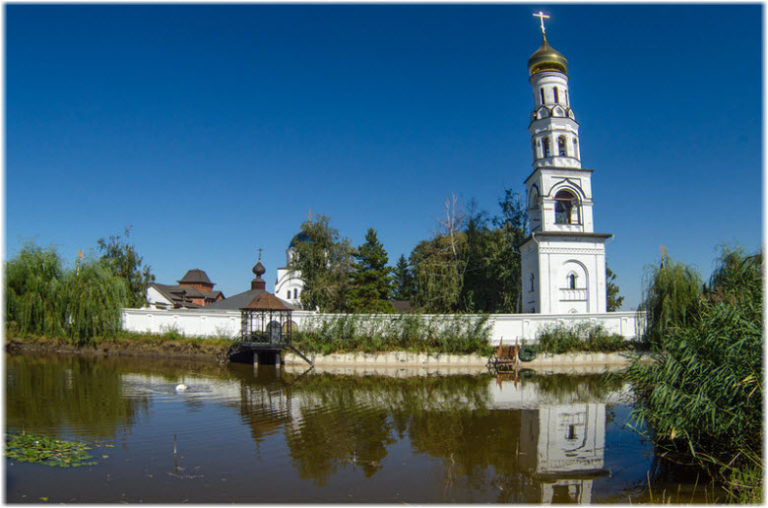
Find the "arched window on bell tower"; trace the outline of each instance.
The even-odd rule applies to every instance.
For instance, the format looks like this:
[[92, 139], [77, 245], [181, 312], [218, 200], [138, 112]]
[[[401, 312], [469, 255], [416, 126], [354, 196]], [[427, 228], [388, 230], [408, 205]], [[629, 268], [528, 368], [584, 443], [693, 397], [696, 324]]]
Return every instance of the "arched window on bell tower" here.
[[549, 139], [546, 137], [542, 138], [543, 157], [550, 157], [550, 146]]
[[555, 224], [580, 224], [579, 207], [579, 203], [577, 198], [567, 190], [560, 190], [555, 196]]
[[567, 156], [566, 139], [566, 137], [562, 135], [558, 137], [558, 154], [561, 156]]

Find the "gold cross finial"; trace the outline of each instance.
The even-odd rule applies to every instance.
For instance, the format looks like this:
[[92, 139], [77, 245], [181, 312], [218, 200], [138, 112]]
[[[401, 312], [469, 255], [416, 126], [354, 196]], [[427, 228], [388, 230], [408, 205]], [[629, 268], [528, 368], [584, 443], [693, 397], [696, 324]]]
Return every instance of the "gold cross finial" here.
[[534, 17], [538, 17], [540, 19], [542, 35], [545, 35], [545, 30], [544, 19], [549, 19], [550, 17], [551, 16], [545, 14], [541, 11], [538, 12], [533, 14]]
[[310, 207], [308, 214], [307, 213], [308, 219], [308, 223], [311, 224], [312, 222], [312, 216], [311, 209]]

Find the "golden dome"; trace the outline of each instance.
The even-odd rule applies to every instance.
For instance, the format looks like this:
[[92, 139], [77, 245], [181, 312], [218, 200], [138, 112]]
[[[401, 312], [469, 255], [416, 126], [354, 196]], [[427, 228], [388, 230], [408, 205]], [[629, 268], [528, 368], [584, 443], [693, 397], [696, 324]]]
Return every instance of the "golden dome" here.
[[528, 65], [529, 75], [544, 71], [557, 71], [567, 74], [568, 68], [567, 59], [559, 52], [550, 46], [544, 36], [543, 41], [541, 45], [531, 56], [528, 61]]

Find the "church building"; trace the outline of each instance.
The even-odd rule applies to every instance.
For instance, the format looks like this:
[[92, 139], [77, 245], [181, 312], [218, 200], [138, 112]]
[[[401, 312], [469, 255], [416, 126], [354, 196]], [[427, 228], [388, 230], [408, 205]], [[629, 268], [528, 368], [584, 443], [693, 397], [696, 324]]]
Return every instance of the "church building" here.
[[302, 231], [293, 237], [286, 252], [286, 263], [284, 267], [278, 268], [275, 287], [275, 295], [300, 309], [301, 303], [301, 293], [304, 287], [304, 282], [301, 275], [301, 271], [293, 269], [290, 266], [293, 259], [296, 254], [295, 248], [298, 242], [308, 241], [308, 238]]
[[529, 126], [533, 156], [533, 171], [525, 180], [530, 233], [520, 246], [522, 271], [522, 312], [549, 314], [584, 313], [605, 313], [607, 304], [606, 286], [605, 243], [613, 235], [594, 232], [591, 180], [593, 170], [582, 168], [578, 125], [572, 108], [569, 93], [568, 62], [562, 54], [550, 46], [545, 35], [544, 19], [550, 17], [540, 12], [535, 15], [541, 19], [542, 45], [529, 57], [528, 66], [534, 104]]

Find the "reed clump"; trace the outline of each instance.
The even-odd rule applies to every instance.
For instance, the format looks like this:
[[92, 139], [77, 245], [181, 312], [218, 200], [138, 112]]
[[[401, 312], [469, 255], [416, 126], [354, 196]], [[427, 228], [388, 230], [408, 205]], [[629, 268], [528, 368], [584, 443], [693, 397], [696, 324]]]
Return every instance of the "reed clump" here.
[[762, 498], [763, 319], [762, 254], [747, 257], [741, 250], [724, 249], [708, 285], [697, 285], [698, 275], [692, 270], [666, 258], [652, 273], [646, 292], [644, 306], [649, 315], [646, 336], [654, 354], [654, 364], [648, 365], [634, 364], [626, 374], [634, 387], [637, 398], [634, 419], [647, 424], [661, 454], [683, 454], [707, 470], [710, 475], [721, 481], [736, 502], [760, 502]]
[[367, 353], [397, 351], [459, 353], [480, 353], [486, 355], [491, 354], [491, 348], [488, 344], [490, 329], [487, 316], [462, 315], [448, 316], [421, 316], [408, 314], [377, 316], [346, 314], [341, 314], [331, 317], [316, 317], [307, 322], [302, 331], [296, 333], [293, 338], [294, 345], [303, 350], [325, 354], [341, 352], [363, 352]]

